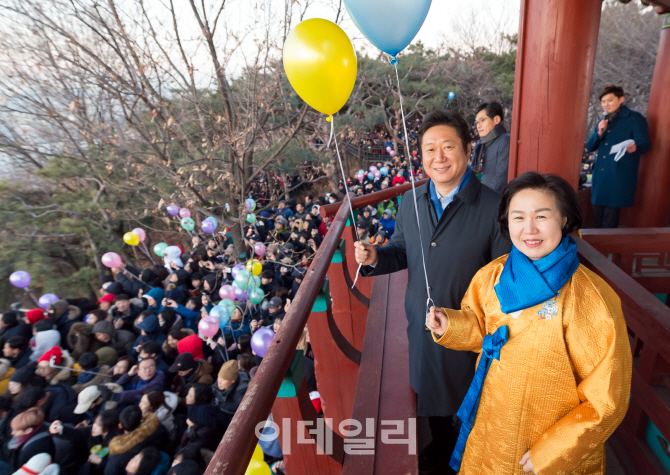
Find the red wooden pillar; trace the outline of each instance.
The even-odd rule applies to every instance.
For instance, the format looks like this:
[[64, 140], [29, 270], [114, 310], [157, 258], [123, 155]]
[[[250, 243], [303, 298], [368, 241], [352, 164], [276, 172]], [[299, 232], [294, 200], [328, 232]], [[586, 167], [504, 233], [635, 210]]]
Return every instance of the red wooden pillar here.
[[519, 40], [517, 55], [509, 164], [509, 180], [530, 170], [560, 175], [577, 189], [583, 146], [601, 12], [602, 0], [521, 0]]
[[641, 158], [641, 162], [635, 201], [635, 206], [626, 212], [622, 217], [623, 222], [632, 227], [664, 227], [670, 225], [670, 117], [667, 113], [670, 109], [670, 14], [666, 14], [660, 41], [648, 104], [647, 115], [652, 145], [651, 150]]

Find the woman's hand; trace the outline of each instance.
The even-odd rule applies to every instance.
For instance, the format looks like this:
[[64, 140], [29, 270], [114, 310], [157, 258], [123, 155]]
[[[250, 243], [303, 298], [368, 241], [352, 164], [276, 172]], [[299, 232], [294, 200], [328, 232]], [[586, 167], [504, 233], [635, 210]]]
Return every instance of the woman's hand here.
[[51, 423], [51, 424], [49, 428], [49, 433], [53, 435], [58, 435], [62, 434], [62, 431], [63, 427], [61, 421], [57, 420], [56, 420]]
[[534, 469], [532, 462], [530, 458], [531, 454], [529, 449], [523, 456], [519, 464], [522, 465], [523, 469], [525, 473], [531, 473], [531, 472], [536, 475], [537, 475], [537, 473]]
[[102, 462], [102, 458], [97, 454], [90, 454], [88, 460], [91, 463], [95, 465], [97, 465], [101, 463]]
[[427, 322], [427, 326], [438, 338], [442, 336], [446, 331], [448, 326], [448, 318], [446, 314], [442, 308], [435, 307], [431, 307], [428, 315]]

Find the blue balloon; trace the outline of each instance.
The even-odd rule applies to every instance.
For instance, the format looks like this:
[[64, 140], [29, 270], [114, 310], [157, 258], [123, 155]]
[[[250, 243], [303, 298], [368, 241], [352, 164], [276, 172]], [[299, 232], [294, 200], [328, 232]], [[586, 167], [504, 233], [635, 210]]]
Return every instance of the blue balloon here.
[[416, 36], [424, 22], [433, 0], [344, 0], [345, 5], [353, 21], [360, 31], [380, 50], [392, 56], [394, 61], [397, 54], [405, 49]]
[[213, 307], [210, 312], [210, 316], [214, 317], [218, 319], [220, 328], [225, 328], [228, 324], [230, 320], [230, 314], [228, 310], [225, 306], [220, 306], [216, 305], [218, 306]]
[[218, 221], [213, 217], [208, 217], [203, 220], [205, 221], [212, 221], [216, 228], [218, 225]]
[[449, 100], [453, 100], [455, 97], [455, 93], [452, 91], [451, 90], [448, 94], [448, 98]]
[[387, 167], [384, 166], [379, 169], [380, 173], [384, 176], [387, 176], [389, 171]]
[[370, 171], [367, 175], [368, 179], [372, 180], [373, 178], [374, 180], [374, 174], [371, 172]]

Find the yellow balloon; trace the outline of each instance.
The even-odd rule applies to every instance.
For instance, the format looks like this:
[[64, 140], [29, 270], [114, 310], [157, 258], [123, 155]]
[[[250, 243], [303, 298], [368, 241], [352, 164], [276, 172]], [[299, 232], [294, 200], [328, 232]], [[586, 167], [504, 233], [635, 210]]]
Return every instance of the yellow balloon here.
[[252, 259], [246, 263], [246, 268], [249, 272], [253, 273], [253, 269], [255, 268], [256, 264], [261, 265], [260, 261], [256, 259]]
[[251, 459], [253, 461], [257, 461], [264, 462], [264, 455], [260, 445], [257, 445], [254, 450], [254, 452]]
[[287, 77], [293, 88], [305, 102], [318, 111], [330, 116], [340, 110], [349, 99], [355, 83], [357, 71], [357, 60], [351, 41], [341, 28], [328, 20], [318, 18], [303, 21], [288, 35], [283, 50], [283, 62]]
[[139, 237], [136, 233], [132, 232], [128, 232], [124, 234], [123, 239], [126, 244], [133, 246], [138, 246], [140, 242]]
[[252, 267], [252, 275], [254, 276], [258, 276], [261, 274], [262, 270], [262, 265], [259, 263], [254, 263]]
[[268, 464], [263, 461], [259, 461], [252, 458], [246, 471], [245, 470], [245, 475], [271, 475], [271, 470]]

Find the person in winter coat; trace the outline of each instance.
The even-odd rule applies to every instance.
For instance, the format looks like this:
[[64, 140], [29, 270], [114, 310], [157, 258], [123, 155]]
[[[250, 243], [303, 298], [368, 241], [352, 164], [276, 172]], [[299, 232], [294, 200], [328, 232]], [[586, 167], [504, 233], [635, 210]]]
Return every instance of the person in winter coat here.
[[35, 335], [31, 345], [33, 349], [32, 353], [29, 359], [35, 362], [48, 350], [55, 346], [60, 346], [61, 342], [61, 335], [54, 327], [53, 322], [49, 319], [39, 321], [35, 324], [34, 329]]
[[492, 189], [498, 193], [502, 193], [507, 185], [510, 143], [510, 135], [503, 124], [504, 116], [504, 110], [498, 102], [486, 102], [477, 107], [475, 120], [480, 139], [474, 149], [473, 158], [475, 165], [475, 169], [482, 169], [481, 183]]
[[109, 444], [109, 452], [107, 464], [104, 471], [104, 475], [116, 475], [123, 474], [128, 463], [136, 454], [146, 447], [154, 447], [160, 450], [167, 441], [167, 432], [155, 414], [149, 413], [143, 416], [138, 406], [127, 406], [120, 414], [119, 421], [124, 434], [114, 437]]
[[[638, 180], [638, 174], [641, 156], [651, 149], [651, 143], [647, 121], [643, 115], [630, 109], [624, 103], [625, 99], [623, 87], [615, 86], [607, 86], [598, 95], [606, 115], [596, 126], [586, 145], [588, 152], [598, 151], [593, 170], [591, 201], [594, 209], [594, 228], [618, 228], [620, 208], [633, 206]], [[615, 162], [615, 155], [611, 154], [612, 147], [627, 140], [633, 140], [619, 160]]]
[[45, 414], [35, 407], [30, 409], [15, 416], [10, 423], [12, 438], [3, 448], [3, 459], [7, 462], [16, 470], [28, 462], [33, 456], [43, 453], [47, 453], [53, 458], [55, 451], [53, 443], [48, 430], [48, 426], [44, 424]]
[[61, 299], [54, 302], [49, 305], [48, 313], [49, 317], [54, 324], [61, 335], [61, 344], [65, 344], [66, 349], [70, 349], [67, 345], [67, 336], [71, 328], [79, 319], [81, 312], [79, 308], [73, 305], [71, 305], [65, 300]]
[[73, 324], [67, 336], [67, 342], [70, 349], [71, 349], [70, 354], [73, 358], [77, 359], [85, 353], [93, 353], [106, 345], [104, 343], [94, 338], [93, 333], [94, 325], [80, 322], [78, 322]]
[[[46, 384], [45, 391], [49, 397], [41, 408], [45, 415], [48, 422], [59, 420], [75, 424], [82, 421], [86, 416], [73, 413], [77, 403], [77, 395], [71, 386], [71, 370], [75, 362], [67, 352], [59, 347], [53, 347], [38, 360], [36, 374], [42, 378]], [[51, 362], [58, 367], [52, 367]]]
[[2, 314], [2, 318], [0, 320], [0, 348], [4, 347], [4, 344], [10, 339], [16, 336], [22, 336], [29, 340], [32, 336], [32, 330], [31, 325], [19, 322], [15, 311], [7, 311]]
[[205, 359], [203, 352], [203, 343], [199, 336], [194, 334], [195, 335], [190, 335], [180, 340], [177, 345], [179, 354], [190, 353], [193, 357], [193, 359], [198, 360], [198, 359], [203, 360]]
[[126, 355], [132, 349], [132, 345], [136, 337], [132, 332], [123, 329], [119, 330], [115, 329], [111, 321], [103, 320], [95, 324], [92, 330], [96, 339], [106, 345], [114, 348], [119, 355]]
[[11, 376], [14, 374], [15, 370], [11, 365], [10, 361], [4, 358], [0, 358], [0, 394], [4, 394], [7, 390], [9, 385]]
[[115, 393], [110, 396], [110, 400], [127, 404], [138, 404], [143, 394], [154, 388], [163, 389], [165, 378], [163, 371], [157, 371], [155, 360], [149, 358], [141, 361], [130, 369], [129, 372], [119, 378], [116, 383], [123, 386], [124, 390], [120, 393]]
[[110, 313], [114, 327], [118, 330], [123, 329], [132, 332], [133, 330], [134, 321], [143, 309], [131, 302], [129, 296], [125, 294], [120, 294], [115, 297], [114, 302], [114, 306], [110, 309]]
[[17, 369], [27, 365], [30, 361], [30, 357], [32, 353], [28, 339], [22, 336], [17, 336], [7, 340], [2, 348], [3, 356], [9, 360], [11, 367]]
[[154, 413], [158, 418], [160, 422], [168, 432], [170, 440], [174, 439], [176, 432], [176, 428], [173, 413], [177, 407], [178, 403], [178, 399], [177, 395], [171, 392], [158, 389], [152, 389], [143, 395], [139, 403], [139, 407], [142, 411], [142, 415], [145, 416], [149, 413]]
[[382, 213], [382, 217], [379, 222], [380, 225], [384, 227], [389, 238], [391, 238], [395, 229], [396, 222], [393, 214], [393, 210], [387, 209]]
[[157, 314], [162, 310], [162, 302], [165, 296], [164, 289], [156, 287], [143, 294], [142, 298], [147, 301], [147, 310]]
[[189, 387], [194, 383], [201, 383], [210, 386], [213, 382], [212, 372], [213, 370], [211, 364], [203, 359], [195, 359], [191, 353], [186, 352], [179, 355], [173, 364], [168, 370], [172, 373], [177, 373], [172, 386], [172, 391], [178, 395], [181, 402], [186, 396]]
[[138, 296], [141, 292], [145, 294], [150, 291], [152, 287], [156, 287], [160, 286], [160, 282], [152, 269], [145, 269], [139, 272], [139, 270], [131, 266], [127, 266], [128, 271], [136, 275], [140, 274], [140, 281], [133, 277], [128, 277], [123, 270], [116, 275], [116, 281], [122, 285], [124, 293], [132, 297]]
[[218, 411], [216, 407], [210, 404], [198, 405], [193, 404], [188, 406], [187, 415], [187, 422], [188, 427], [182, 438], [180, 447], [195, 447], [215, 450], [228, 424], [225, 420], [225, 415]]
[[250, 380], [249, 376], [245, 371], [240, 372], [238, 364], [236, 360], [232, 360], [225, 363], [219, 371], [216, 383], [212, 385], [213, 395], [213, 403], [216, 407], [230, 418], [228, 422], [232, 419], [244, 396], [248, 387]]
[[136, 327], [142, 334], [136, 338], [131, 351], [131, 355], [136, 356], [139, 352], [139, 350], [143, 344], [149, 341], [155, 341], [161, 344], [165, 341], [166, 335], [161, 332], [161, 330], [158, 318], [155, 314], [147, 312], [143, 312], [144, 318]]
[[[430, 181], [416, 188], [416, 195], [422, 239], [420, 239], [412, 190], [404, 195], [397, 213], [395, 232], [388, 244], [382, 248], [356, 242], [355, 259], [362, 266], [361, 274], [366, 276], [381, 275], [408, 269], [408, 287], [405, 297], [405, 311], [408, 321], [410, 383], [417, 394], [417, 416], [428, 417], [433, 440], [418, 459], [421, 470], [430, 470], [444, 460], [443, 454], [452, 451], [458, 436], [452, 424], [453, 418], [465, 396], [474, 375], [476, 353], [451, 350], [435, 344], [425, 325], [427, 312], [426, 299], [428, 290], [437, 307], [458, 308], [472, 278], [481, 267], [510, 251], [511, 243], [502, 237], [498, 224], [498, 203], [501, 196], [478, 181], [467, 164], [471, 148], [469, 125], [456, 111], [448, 110], [430, 114], [424, 118], [419, 137], [423, 162]], [[429, 290], [425, 286], [421, 241], [423, 246]]]

